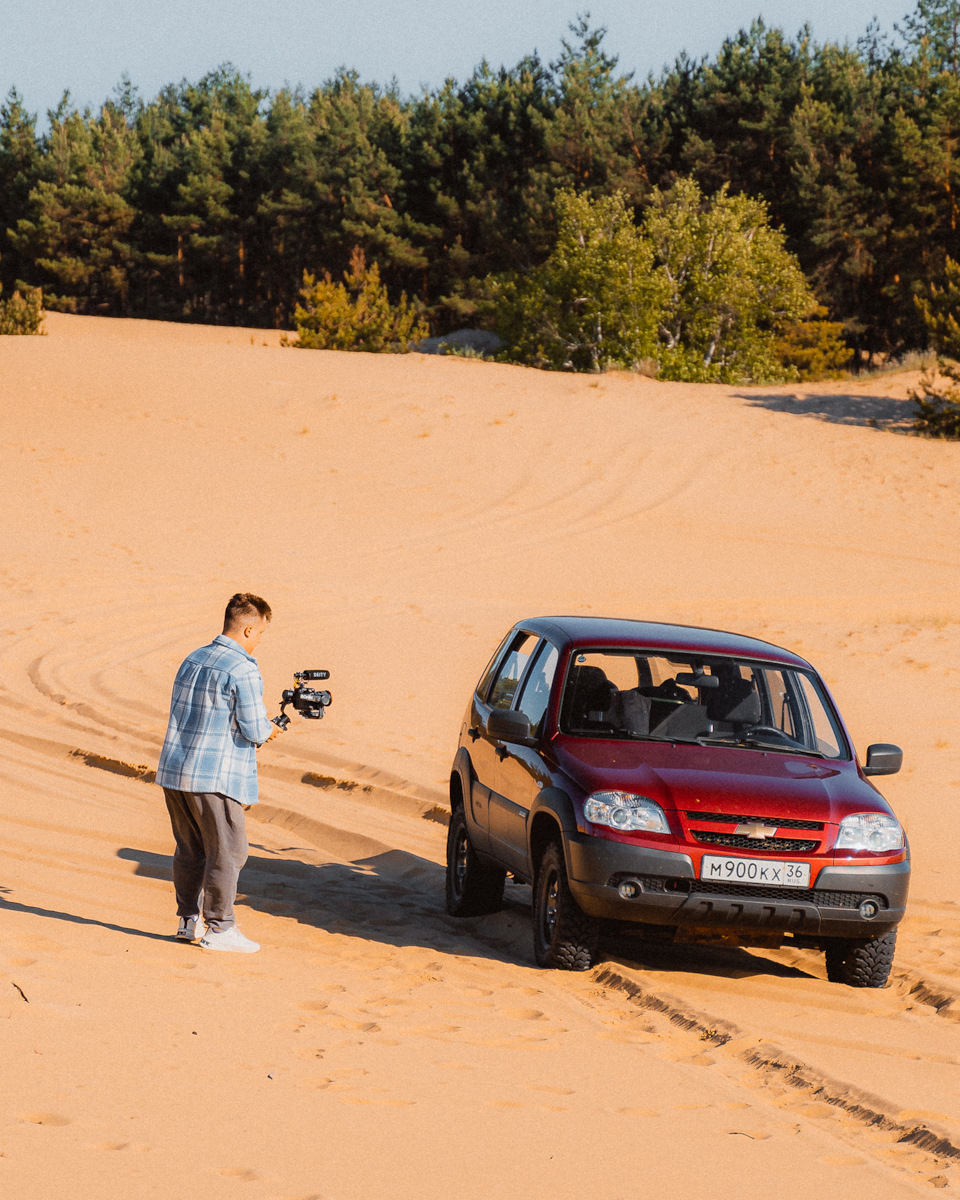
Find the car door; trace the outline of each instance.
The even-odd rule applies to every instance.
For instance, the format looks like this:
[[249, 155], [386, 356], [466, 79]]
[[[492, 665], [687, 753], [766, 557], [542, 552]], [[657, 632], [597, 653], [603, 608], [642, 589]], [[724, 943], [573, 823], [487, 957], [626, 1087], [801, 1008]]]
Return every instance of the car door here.
[[510, 639], [499, 660], [477, 688], [471, 708], [471, 716], [467, 734], [471, 744], [469, 750], [473, 772], [470, 801], [472, 818], [476, 828], [471, 831], [476, 847], [482, 851], [490, 849], [489, 832], [491, 795], [496, 786], [497, 771], [499, 764], [497, 753], [499, 743], [489, 737], [486, 731], [487, 719], [492, 708], [510, 709], [524, 673], [538, 642], [536, 635], [520, 631]]
[[[500, 742], [495, 750], [498, 760], [494, 785], [489, 802], [489, 829], [491, 852], [512, 869], [526, 875], [529, 869], [527, 827], [530, 811], [539, 792], [549, 777], [543, 766], [538, 747]], [[513, 707], [529, 718], [532, 737], [539, 738], [543, 728], [559, 657], [557, 649], [544, 638], [538, 646], [513, 701]]]

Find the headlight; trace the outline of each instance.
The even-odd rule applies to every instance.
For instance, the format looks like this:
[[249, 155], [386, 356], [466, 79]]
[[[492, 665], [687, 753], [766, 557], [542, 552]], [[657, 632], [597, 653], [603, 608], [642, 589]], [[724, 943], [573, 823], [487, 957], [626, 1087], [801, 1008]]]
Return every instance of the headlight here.
[[586, 820], [594, 824], [604, 825], [619, 831], [642, 831], [664, 833], [670, 832], [664, 812], [659, 804], [649, 798], [620, 791], [599, 791], [590, 795], [585, 803], [584, 812]]
[[840, 825], [836, 845], [836, 850], [861, 850], [879, 853], [902, 849], [904, 845], [903, 831], [898, 821], [890, 815], [879, 813], [859, 813], [844, 818]]

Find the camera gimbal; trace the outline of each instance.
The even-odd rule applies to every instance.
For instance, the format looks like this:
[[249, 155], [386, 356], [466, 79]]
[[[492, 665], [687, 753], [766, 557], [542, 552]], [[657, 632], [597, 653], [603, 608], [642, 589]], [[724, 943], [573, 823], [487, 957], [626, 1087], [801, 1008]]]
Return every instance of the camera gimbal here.
[[290, 722], [285, 710], [288, 705], [292, 704], [294, 709], [307, 719], [321, 719], [324, 714], [324, 709], [332, 703], [332, 697], [329, 691], [320, 691], [302, 686], [304, 682], [325, 680], [329, 678], [329, 670], [306, 670], [294, 673], [295, 684], [293, 688], [284, 690], [281, 699], [281, 712], [272, 722], [282, 730], [286, 730]]

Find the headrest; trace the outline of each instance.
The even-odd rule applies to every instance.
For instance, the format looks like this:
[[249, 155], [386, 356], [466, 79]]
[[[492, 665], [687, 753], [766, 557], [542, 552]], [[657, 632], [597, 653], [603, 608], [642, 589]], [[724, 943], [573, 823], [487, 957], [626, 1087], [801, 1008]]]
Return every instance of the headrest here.
[[594, 666], [587, 665], [574, 667], [570, 675], [568, 685], [568, 708], [576, 707], [580, 712], [595, 711], [604, 711], [609, 707], [614, 689], [601, 668]]
[[721, 687], [708, 696], [707, 705], [707, 717], [712, 720], [736, 723], [753, 724], [759, 723], [761, 719], [761, 710], [760, 699], [752, 680], [737, 678], [721, 680]]

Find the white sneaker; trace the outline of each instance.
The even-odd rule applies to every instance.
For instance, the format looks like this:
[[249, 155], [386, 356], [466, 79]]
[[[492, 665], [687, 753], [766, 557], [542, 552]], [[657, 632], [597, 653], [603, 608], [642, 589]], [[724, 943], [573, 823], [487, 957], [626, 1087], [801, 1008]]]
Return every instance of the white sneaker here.
[[176, 940], [192, 942], [204, 936], [205, 928], [201, 918], [199, 914], [188, 917], [181, 917], [176, 935]]
[[208, 930], [198, 944], [203, 948], [213, 950], [246, 953], [254, 953], [260, 950], [260, 945], [244, 936], [236, 925], [222, 931]]

